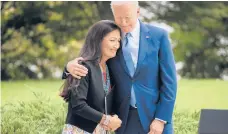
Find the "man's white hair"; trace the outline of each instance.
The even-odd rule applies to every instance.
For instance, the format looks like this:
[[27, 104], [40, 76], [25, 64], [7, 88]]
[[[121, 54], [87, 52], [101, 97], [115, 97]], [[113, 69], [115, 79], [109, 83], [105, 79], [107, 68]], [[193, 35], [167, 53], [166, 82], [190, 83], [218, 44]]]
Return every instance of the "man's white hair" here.
[[113, 12], [113, 5], [118, 5], [131, 4], [135, 5], [137, 9], [139, 6], [139, 5], [138, 1], [111, 1], [111, 5], [110, 3], [112, 12]]

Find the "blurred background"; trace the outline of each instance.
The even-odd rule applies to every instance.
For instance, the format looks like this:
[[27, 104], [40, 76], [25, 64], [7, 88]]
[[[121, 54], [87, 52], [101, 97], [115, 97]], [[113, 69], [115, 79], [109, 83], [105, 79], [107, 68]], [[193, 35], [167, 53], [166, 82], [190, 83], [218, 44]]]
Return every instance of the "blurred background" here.
[[[53, 134], [60, 133], [65, 120], [67, 104], [58, 96], [62, 85], [64, 81], [61, 79], [62, 71], [67, 62], [73, 59], [77, 56], [89, 27], [94, 23], [102, 19], [108, 19], [113, 20], [113, 16], [110, 7], [110, 2], [95, 1], [85, 2], [80, 1], [74, 2], [51, 1], [45, 2], [20, 2], [6, 1], [1, 3], [1, 114], [2, 118], [1, 125], [1, 134], [11, 134], [15, 133], [20, 134], [48, 133]], [[178, 77], [178, 90], [174, 116], [174, 125], [176, 134], [197, 134], [200, 110], [204, 108], [219, 109], [228, 109], [228, 2], [192, 2], [145, 1], [140, 1], [140, 20], [165, 29], [170, 33], [170, 39], [175, 57]]]

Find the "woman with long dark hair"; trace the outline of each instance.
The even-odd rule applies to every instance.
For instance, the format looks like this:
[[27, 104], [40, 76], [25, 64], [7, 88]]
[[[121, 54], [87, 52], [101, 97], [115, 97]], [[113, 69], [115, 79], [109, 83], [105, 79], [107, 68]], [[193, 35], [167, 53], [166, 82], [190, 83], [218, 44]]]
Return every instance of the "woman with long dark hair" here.
[[110, 115], [112, 110], [112, 97], [113, 99], [112, 91], [114, 88], [113, 82], [111, 81], [108, 68], [106, 64], [107, 60], [114, 57], [117, 51], [120, 46], [120, 41], [121, 35], [119, 27], [112, 21], [107, 20], [103, 20], [94, 24], [90, 29], [86, 37], [84, 45], [80, 52], [79, 57], [83, 57], [85, 60], [81, 62], [81, 63], [88, 68], [88, 74], [84, 77], [79, 80], [70, 75], [68, 76], [64, 85], [63, 90], [60, 95], [68, 102], [68, 111], [66, 119], [66, 123], [63, 130], [62, 134], [101, 134], [105, 133], [109, 130], [114, 131], [121, 126], [121, 121], [117, 115]]

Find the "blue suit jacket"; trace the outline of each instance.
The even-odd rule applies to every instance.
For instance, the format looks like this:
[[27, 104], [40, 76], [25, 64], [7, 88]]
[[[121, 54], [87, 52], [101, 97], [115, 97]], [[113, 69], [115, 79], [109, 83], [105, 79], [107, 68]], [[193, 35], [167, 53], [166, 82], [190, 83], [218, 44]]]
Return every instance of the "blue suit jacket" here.
[[139, 53], [137, 67], [134, 75], [132, 78], [130, 75], [123, 56], [121, 47], [118, 51], [116, 56], [108, 61], [108, 65], [111, 73], [111, 76], [116, 85], [115, 94], [115, 102], [114, 104], [116, 112], [122, 121], [122, 125], [117, 131], [117, 133], [123, 133], [125, 128], [129, 110], [131, 90], [131, 86], [134, 86], [137, 104], [138, 110], [139, 115], [141, 123], [146, 132], [149, 132], [149, 127], [152, 121], [157, 118], [167, 121], [167, 124], [165, 125], [164, 134], [170, 134], [173, 130], [171, 122], [172, 122], [172, 115], [174, 107], [176, 96], [177, 83], [176, 78], [176, 73], [174, 57], [172, 51], [167, 32], [160, 28], [148, 25], [140, 22], [140, 36]]

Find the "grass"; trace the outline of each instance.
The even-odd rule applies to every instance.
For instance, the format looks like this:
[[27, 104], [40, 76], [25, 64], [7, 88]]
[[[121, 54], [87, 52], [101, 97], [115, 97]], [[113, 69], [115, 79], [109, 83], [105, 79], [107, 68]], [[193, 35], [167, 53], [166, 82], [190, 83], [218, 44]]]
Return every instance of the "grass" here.
[[220, 80], [210, 79], [212, 80], [188, 80], [184, 79], [184, 80], [179, 81], [178, 86], [176, 105], [177, 110], [191, 110], [191, 111], [195, 110], [199, 110], [203, 108], [212, 109], [228, 109], [228, 82]]
[[[227, 86], [228, 88], [228, 82], [219, 80], [212, 79], [210, 80], [190, 80], [182, 79], [182, 80], [178, 82], [178, 88], [176, 104], [176, 110], [193, 110], [191, 111], [199, 110], [203, 108], [222, 109], [228, 109], [228, 91]], [[43, 94], [51, 99], [53, 99], [60, 102], [61, 98], [57, 95], [59, 94], [59, 90], [64, 81], [59, 80], [42, 80], [40, 81], [18, 81], [2, 82], [1, 88], [2, 94], [1, 96], [2, 104], [4, 104], [8, 102], [23, 101], [30, 101], [36, 98], [35, 97], [32, 93], [37, 92]]]
[[59, 96], [60, 88], [63, 83], [63, 81], [58, 80], [48, 80], [34, 81], [30, 80], [32, 81], [15, 81], [3, 82], [1, 83], [2, 99], [2, 104], [4, 104], [8, 102], [12, 102], [11, 103], [18, 101], [28, 101], [35, 100], [36, 98], [33, 93], [37, 93], [42, 94], [47, 97], [51, 99], [57, 100], [61, 100], [61, 98]]
[[[64, 81], [58, 80], [50, 80], [34, 81], [22, 81], [2, 82], [1, 85], [2, 92], [1, 97], [2, 103], [1, 112], [2, 116], [1, 129], [2, 127], [1, 133], [5, 134], [10, 133], [15, 133], [22, 134], [26, 133], [30, 134], [37, 133], [48, 133], [52, 134], [61, 133], [62, 128], [64, 123], [66, 111], [66, 105], [58, 95], [59, 94], [59, 90], [63, 82]], [[178, 89], [176, 105], [173, 119], [174, 123], [175, 134], [196, 134], [198, 129], [198, 125], [200, 113], [200, 109], [204, 108], [221, 109], [228, 109], [228, 88], [228, 82], [217, 80], [188, 80], [184, 79], [178, 82]]]

